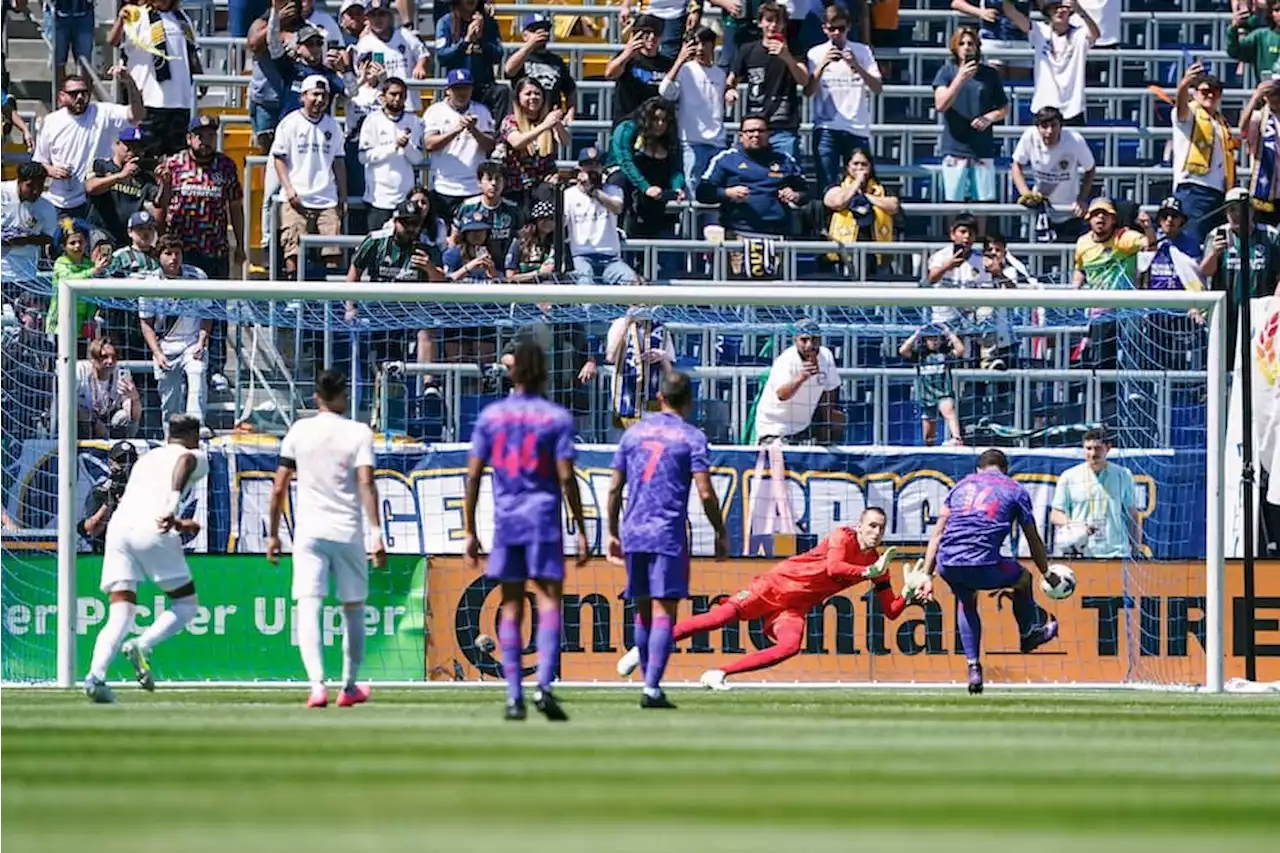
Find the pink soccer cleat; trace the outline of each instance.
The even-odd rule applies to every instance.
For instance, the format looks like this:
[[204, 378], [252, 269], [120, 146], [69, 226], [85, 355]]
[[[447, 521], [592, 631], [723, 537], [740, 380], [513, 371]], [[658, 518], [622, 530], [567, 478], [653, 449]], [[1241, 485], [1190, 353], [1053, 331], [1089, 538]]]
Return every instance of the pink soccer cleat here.
[[312, 689], [306, 705], [309, 708], [323, 708], [327, 706], [328, 702], [328, 694], [326, 688], [322, 686], [315, 686]]
[[365, 702], [369, 699], [371, 692], [370, 688], [366, 686], [355, 685], [346, 687], [340, 691], [337, 702], [338, 707], [351, 707]]

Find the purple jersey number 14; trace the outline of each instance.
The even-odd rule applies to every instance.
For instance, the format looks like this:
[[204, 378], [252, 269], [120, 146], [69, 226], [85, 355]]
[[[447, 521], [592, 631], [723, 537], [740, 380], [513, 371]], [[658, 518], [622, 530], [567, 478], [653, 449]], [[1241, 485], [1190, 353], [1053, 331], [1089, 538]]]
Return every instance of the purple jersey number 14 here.
[[994, 520], [999, 510], [1000, 501], [992, 499], [994, 489], [990, 487], [979, 487], [975, 484], [971, 483], [966, 486], [962, 499], [961, 512], [966, 513], [981, 513], [986, 515], [989, 519]]

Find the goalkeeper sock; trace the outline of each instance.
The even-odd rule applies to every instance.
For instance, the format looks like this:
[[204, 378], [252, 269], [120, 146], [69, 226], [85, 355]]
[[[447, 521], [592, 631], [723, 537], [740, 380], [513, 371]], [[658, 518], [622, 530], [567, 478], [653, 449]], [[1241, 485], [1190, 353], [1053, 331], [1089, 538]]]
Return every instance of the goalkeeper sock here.
[[322, 641], [320, 627], [322, 600], [319, 596], [304, 596], [297, 599], [296, 606], [297, 619], [296, 628], [297, 643], [307, 677], [313, 688], [324, 686], [324, 667]]
[[172, 600], [168, 608], [157, 617], [153, 623], [141, 636], [138, 641], [144, 651], [149, 652], [161, 643], [177, 634], [198, 615], [198, 600], [194, 594], [183, 598]]
[[981, 639], [981, 623], [975, 591], [962, 586], [954, 586], [953, 590], [956, 602], [957, 625], [966, 659], [969, 664], [978, 663], [980, 659]]
[[544, 690], [549, 688], [558, 671], [561, 647], [561, 612], [558, 606], [554, 609], [538, 612], [537, 651], [537, 683], [539, 688]]
[[1037, 607], [1029, 584], [1024, 587], [1014, 587], [1012, 594], [1012, 609], [1021, 637], [1027, 637], [1039, 627], [1039, 616]]
[[523, 646], [519, 622], [513, 619], [502, 618], [499, 625], [498, 634], [504, 676], [508, 686], [508, 700], [512, 703], [523, 702], [521, 651]]
[[[650, 633], [650, 627], [641, 616], [638, 609], [634, 618], [634, 631], [633, 646], [639, 655], [639, 671], [642, 678], [646, 678], [648, 672]], [[646, 606], [650, 603], [645, 601]]]
[[99, 681], [105, 681], [108, 668], [120, 649], [133, 623], [137, 604], [122, 600], [110, 602], [108, 619], [95, 640], [89, 675]]
[[737, 606], [728, 602], [723, 602], [706, 613], [689, 617], [678, 622], [674, 628], [673, 637], [674, 641], [678, 642], [691, 636], [696, 633], [704, 632], [724, 627], [740, 620], [740, 615]]
[[664, 613], [654, 615], [648, 641], [648, 661], [644, 671], [646, 691], [656, 696], [673, 648], [671, 619]]
[[359, 669], [364, 657], [366, 634], [364, 622], [364, 603], [348, 604], [343, 607], [344, 634], [343, 639], [343, 687], [355, 688]]
[[727, 675], [749, 672], [774, 666], [794, 656], [799, 653], [805, 626], [805, 618], [788, 619], [774, 625], [775, 645], [747, 655], [723, 667], [722, 671]]

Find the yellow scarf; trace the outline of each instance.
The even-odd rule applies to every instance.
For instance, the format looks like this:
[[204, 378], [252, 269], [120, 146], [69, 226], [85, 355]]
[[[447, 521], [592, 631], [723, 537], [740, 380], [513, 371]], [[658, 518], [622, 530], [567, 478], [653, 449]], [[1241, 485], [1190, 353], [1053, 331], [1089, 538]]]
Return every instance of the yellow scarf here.
[[1193, 115], [1192, 131], [1184, 168], [1189, 175], [1206, 176], [1210, 171], [1215, 145], [1221, 145], [1226, 188], [1234, 187], [1236, 182], [1234, 150], [1235, 144], [1230, 127], [1220, 113], [1212, 115], [1198, 105], [1192, 105]]
[[[834, 212], [828, 225], [828, 232], [831, 240], [846, 245], [858, 242], [859, 226], [853, 212], [847, 208]], [[893, 216], [880, 208], [873, 206], [874, 227], [873, 242], [893, 242]], [[884, 187], [876, 181], [870, 180], [863, 193], [868, 196], [885, 196]], [[853, 179], [846, 176], [842, 182], [841, 187], [846, 188], [852, 184]], [[839, 260], [838, 253], [829, 253], [828, 259], [834, 262]]]

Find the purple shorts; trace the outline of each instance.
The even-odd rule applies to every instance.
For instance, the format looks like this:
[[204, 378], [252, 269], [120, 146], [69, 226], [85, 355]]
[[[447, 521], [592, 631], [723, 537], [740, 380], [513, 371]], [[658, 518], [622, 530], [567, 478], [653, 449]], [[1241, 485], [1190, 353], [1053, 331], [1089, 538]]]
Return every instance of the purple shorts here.
[[991, 590], [1008, 588], [1016, 585], [1026, 571], [1021, 564], [1012, 558], [1002, 557], [993, 565], [950, 567], [940, 564], [938, 573], [952, 587], [958, 586], [978, 590]]
[[565, 561], [562, 540], [494, 547], [488, 558], [485, 577], [502, 582], [520, 582], [531, 579], [563, 581], [565, 574]]
[[627, 553], [625, 558], [628, 577], [628, 585], [622, 596], [627, 599], [684, 599], [689, 597], [690, 557], [688, 553], [673, 556], [648, 552]]

